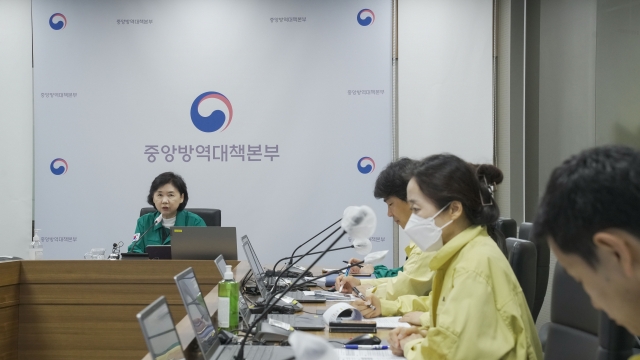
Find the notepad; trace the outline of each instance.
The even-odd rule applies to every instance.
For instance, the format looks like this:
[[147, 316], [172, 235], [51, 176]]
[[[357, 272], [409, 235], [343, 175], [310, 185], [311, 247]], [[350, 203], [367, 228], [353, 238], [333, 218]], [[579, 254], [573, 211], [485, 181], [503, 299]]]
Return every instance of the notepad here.
[[399, 357], [392, 354], [391, 350], [357, 350], [337, 349], [338, 355], [340, 360], [363, 360], [368, 359], [385, 360], [389, 360], [404, 359], [403, 357]]
[[400, 317], [379, 317], [375, 318], [368, 319], [368, 320], [372, 320], [376, 322], [377, 328], [382, 329], [392, 329], [400, 327], [411, 327], [411, 324], [404, 322], [399, 322]]

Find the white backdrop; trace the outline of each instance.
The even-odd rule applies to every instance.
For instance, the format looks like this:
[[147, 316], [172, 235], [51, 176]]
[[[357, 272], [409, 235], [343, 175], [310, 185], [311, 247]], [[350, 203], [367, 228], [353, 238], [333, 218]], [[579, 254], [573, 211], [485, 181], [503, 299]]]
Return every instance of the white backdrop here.
[[0, 147], [0, 187], [3, 193], [4, 206], [0, 210], [0, 225], [3, 229], [3, 235], [0, 241], [0, 255], [10, 255], [27, 258], [27, 250], [31, 240], [33, 157], [33, 108], [31, 54], [31, 1], [19, 0], [1, 0], [0, 5], [0, 13], [2, 17], [0, 24], [0, 85]]
[[[398, 79], [399, 155], [419, 159], [434, 154], [445, 152], [454, 154], [468, 161], [479, 163], [492, 163], [493, 154], [492, 109], [492, 48], [493, 2], [489, 0], [400, 0], [398, 4]], [[409, 241], [405, 233], [400, 230], [400, 250], [397, 254], [402, 265], [405, 256], [402, 250]]]
[[[386, 218], [386, 205], [372, 197], [374, 180], [391, 158], [391, 4], [390, 0], [364, 1], [202, 1], [154, 1], [33, 0], [35, 167], [36, 226], [42, 229], [46, 259], [77, 259], [94, 246], [109, 248], [115, 241], [131, 242], [140, 207], [144, 207], [151, 179], [163, 171], [174, 171], [185, 177], [191, 198], [187, 207], [222, 208], [222, 226], [237, 226], [239, 236], [248, 234], [265, 264], [289, 254], [296, 245], [339, 218], [347, 205], [371, 205], [380, 219], [373, 241], [376, 250], [393, 248], [391, 221]], [[192, 106], [201, 117], [213, 116], [219, 121], [214, 132], [200, 131], [192, 120]], [[328, 256], [334, 264], [355, 254], [343, 252]], [[211, 158], [198, 156], [205, 147], [210, 146]], [[234, 157], [243, 146], [245, 158]], [[247, 156], [259, 147], [261, 155]], [[193, 103], [205, 95], [199, 107]]]

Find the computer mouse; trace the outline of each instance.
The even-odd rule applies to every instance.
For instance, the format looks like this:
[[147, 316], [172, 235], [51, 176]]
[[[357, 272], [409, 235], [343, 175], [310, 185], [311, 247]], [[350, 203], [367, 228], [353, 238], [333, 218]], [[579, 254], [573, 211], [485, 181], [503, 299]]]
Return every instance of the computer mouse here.
[[381, 339], [374, 335], [370, 334], [366, 334], [351, 339], [351, 340], [345, 343], [345, 345], [377, 345], [381, 343]]

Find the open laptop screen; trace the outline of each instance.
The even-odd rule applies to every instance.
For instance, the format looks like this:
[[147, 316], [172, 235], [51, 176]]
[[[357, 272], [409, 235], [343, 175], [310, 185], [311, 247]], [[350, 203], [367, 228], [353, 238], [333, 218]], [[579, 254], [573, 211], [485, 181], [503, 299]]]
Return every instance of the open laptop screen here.
[[146, 308], [139, 313], [137, 315], [148, 349], [153, 359], [185, 359], [182, 349], [165, 297], [163, 295]]
[[261, 268], [254, 251], [247, 236], [246, 235], [242, 237], [242, 246], [253, 273], [256, 284], [262, 297], [266, 299], [268, 297], [269, 293], [267, 289], [262, 275], [263, 269]]
[[219, 255], [215, 260], [216, 265], [221, 275], [224, 277], [224, 273], [226, 272], [226, 263], [224, 259], [223, 255]]
[[215, 340], [216, 329], [213, 324], [192, 268], [190, 267], [174, 277], [179, 291], [186, 309], [189, 318], [195, 332], [198, 343], [203, 354], [207, 359]]

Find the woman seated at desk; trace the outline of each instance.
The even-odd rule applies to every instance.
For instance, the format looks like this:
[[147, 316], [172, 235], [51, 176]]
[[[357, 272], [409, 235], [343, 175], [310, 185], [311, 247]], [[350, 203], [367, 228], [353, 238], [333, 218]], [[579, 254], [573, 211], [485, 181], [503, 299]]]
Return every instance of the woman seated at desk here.
[[[170, 234], [169, 229], [173, 226], [206, 226], [202, 218], [195, 214], [185, 210], [188, 200], [188, 193], [186, 184], [181, 176], [170, 172], [165, 172], [157, 176], [152, 182], [148, 196], [147, 201], [150, 205], [154, 206], [157, 211], [146, 214], [140, 217], [137, 222], [134, 238], [128, 249], [129, 252], [140, 253], [145, 253], [147, 245], [170, 245]], [[161, 216], [162, 221], [154, 225], [155, 220]]]
[[428, 359], [488, 359], [541, 360], [543, 356], [535, 325], [521, 288], [504, 253], [504, 236], [495, 230], [495, 223], [499, 217], [499, 210], [493, 198], [494, 186], [502, 180], [502, 172], [491, 165], [472, 166], [454, 155], [441, 154], [428, 157], [417, 165], [407, 187], [407, 197], [413, 212], [404, 230], [423, 251], [437, 251], [429, 265], [434, 273], [429, 310], [419, 318], [419, 327], [394, 329], [389, 336], [389, 344], [394, 354], [402, 355], [411, 360]]

